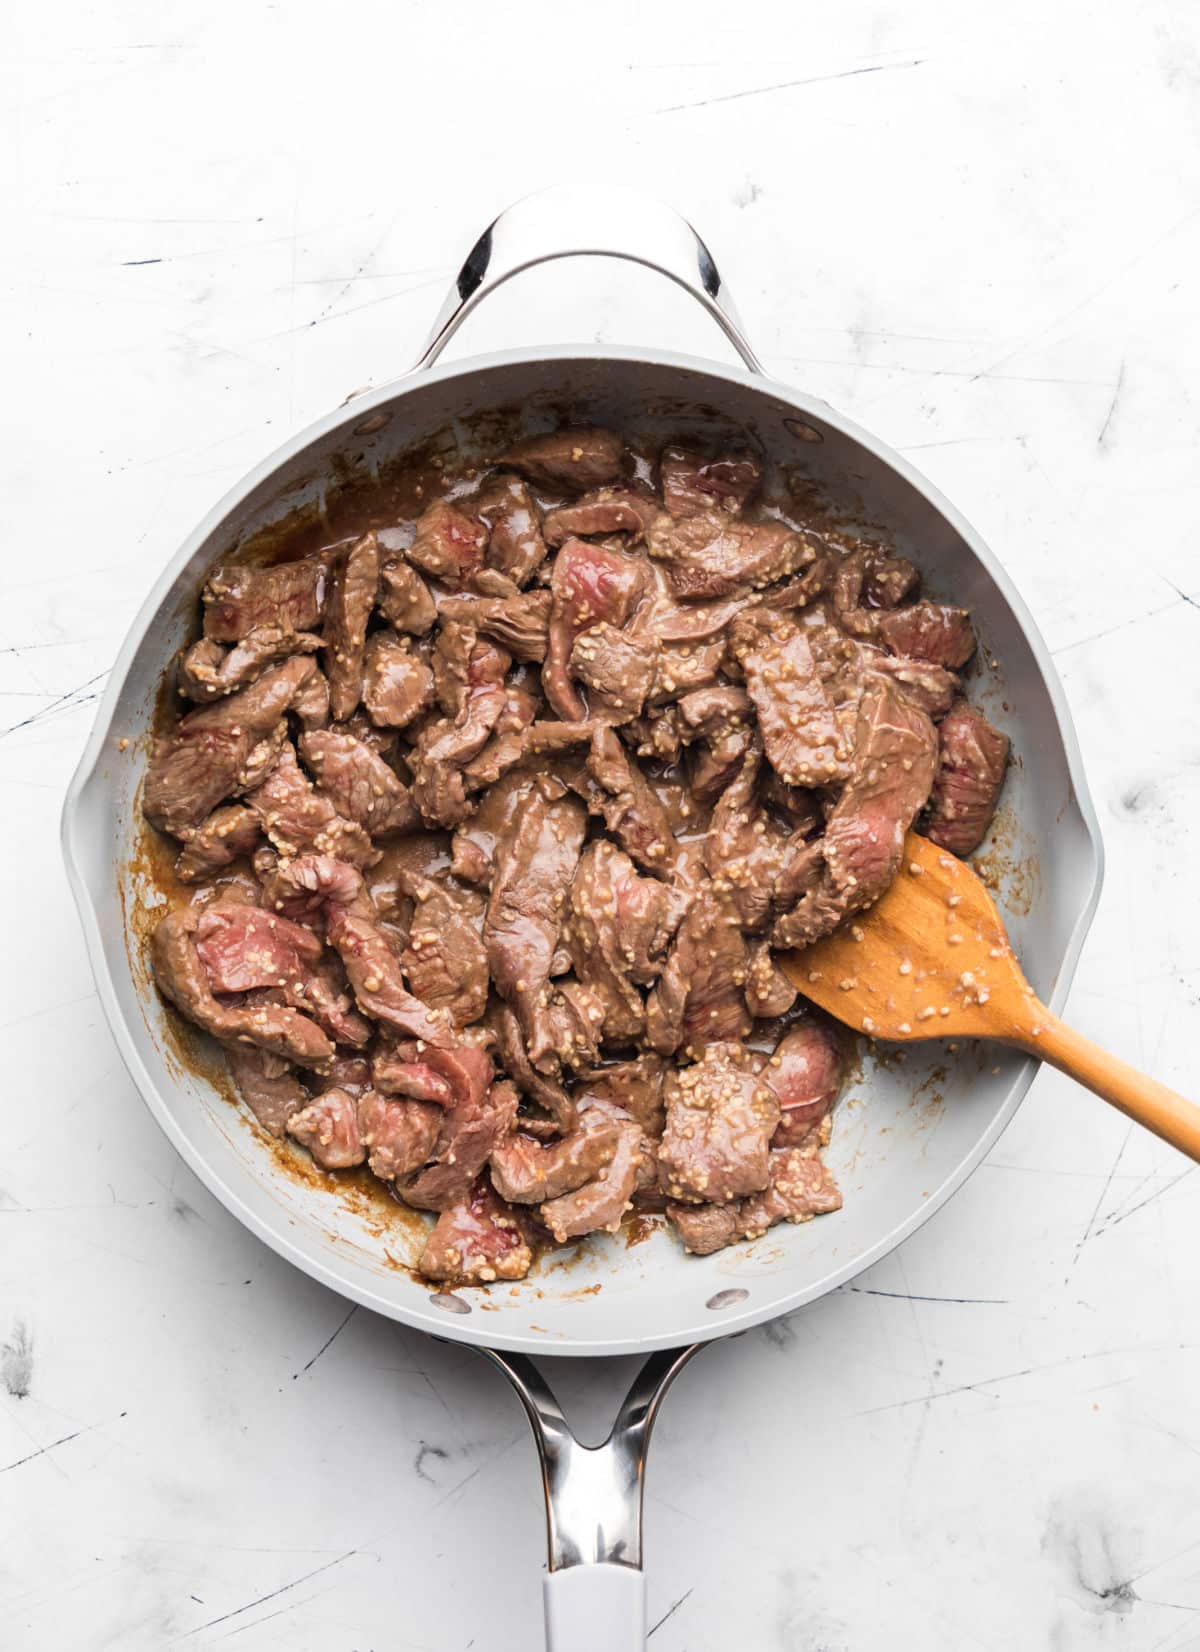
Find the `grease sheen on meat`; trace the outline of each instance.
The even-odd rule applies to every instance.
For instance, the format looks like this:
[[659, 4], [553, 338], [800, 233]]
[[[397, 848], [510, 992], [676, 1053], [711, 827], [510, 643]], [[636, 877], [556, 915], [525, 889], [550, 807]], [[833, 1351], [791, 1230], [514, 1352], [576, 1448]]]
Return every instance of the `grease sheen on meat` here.
[[157, 739], [142, 788], [145, 818], [173, 841], [174, 872], [149, 958], [162, 997], [227, 1051], [231, 1077], [254, 1122], [333, 1178], [364, 1166], [397, 1200], [437, 1217], [415, 1266], [431, 1280], [480, 1286], [524, 1278], [539, 1249], [618, 1229], [630, 1210], [660, 1214], [687, 1251], [699, 1256], [838, 1209], [842, 1198], [824, 1157], [847, 1064], [845, 1039], [795, 994], [778, 953], [816, 941], [887, 889], [913, 825], [950, 851], [969, 853], [985, 836], [1002, 787], [1009, 742], [969, 700], [975, 628], [951, 592], [922, 591], [918, 557], [830, 529], [746, 441], [706, 447], [691, 436], [652, 449], [612, 428], [543, 424], [483, 462], [426, 456], [317, 541], [309, 524], [268, 564], [231, 556], [211, 571], [173, 681], [182, 702]]

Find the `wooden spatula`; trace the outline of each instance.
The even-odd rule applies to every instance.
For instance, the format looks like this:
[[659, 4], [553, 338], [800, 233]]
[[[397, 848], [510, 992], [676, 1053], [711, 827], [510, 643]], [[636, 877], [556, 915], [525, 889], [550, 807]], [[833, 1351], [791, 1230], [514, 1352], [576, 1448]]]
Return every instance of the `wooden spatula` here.
[[901, 870], [883, 898], [828, 937], [803, 951], [780, 955], [780, 963], [799, 992], [837, 1019], [870, 1036], [901, 1041], [937, 1038], [989, 1038], [1016, 1046], [1052, 1064], [1196, 1160], [1200, 1160], [1200, 1107], [1107, 1053], [1062, 1023], [1038, 1000], [1022, 973], [990, 894], [968, 865], [921, 836], [908, 834]]

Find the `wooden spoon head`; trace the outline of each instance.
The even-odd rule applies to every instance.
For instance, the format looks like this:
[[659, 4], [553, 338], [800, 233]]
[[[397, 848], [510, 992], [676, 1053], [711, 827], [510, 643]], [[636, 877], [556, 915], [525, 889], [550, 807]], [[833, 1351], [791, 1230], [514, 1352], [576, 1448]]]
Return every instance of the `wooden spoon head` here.
[[873, 1037], [900, 1041], [952, 1037], [1006, 1037], [1011, 1028], [1029, 1020], [1033, 994], [1022, 974], [990, 894], [971, 867], [917, 834], [909, 833], [900, 872], [876, 905], [846, 921], [830, 936], [801, 951], [781, 954], [778, 961], [799, 992], [840, 1021]]

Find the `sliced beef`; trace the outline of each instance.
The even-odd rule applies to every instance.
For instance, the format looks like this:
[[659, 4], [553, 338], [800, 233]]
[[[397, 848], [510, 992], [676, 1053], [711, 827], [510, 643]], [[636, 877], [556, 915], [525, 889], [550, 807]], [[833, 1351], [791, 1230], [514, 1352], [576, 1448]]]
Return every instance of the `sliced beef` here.
[[262, 841], [260, 822], [257, 812], [244, 804], [231, 804], [217, 809], [192, 832], [176, 862], [175, 874], [184, 883], [193, 883], [210, 876], [242, 857], [252, 854]]
[[580, 720], [586, 712], [583, 703], [571, 680], [569, 664], [576, 637], [602, 621], [618, 627], [624, 626], [646, 585], [647, 571], [644, 560], [607, 547], [572, 538], [562, 548], [555, 559], [551, 583], [552, 602], [546, 657], [542, 675], [544, 689], [551, 706], [563, 720]]
[[319, 793], [330, 801], [340, 817], [354, 822], [371, 837], [384, 837], [414, 830], [421, 824], [409, 790], [389, 765], [367, 745], [347, 733], [326, 729], [300, 735], [299, 752], [317, 781]]
[[452, 621], [472, 626], [478, 634], [497, 641], [518, 660], [539, 663], [546, 657], [550, 616], [551, 596], [547, 590], [534, 590], [506, 598], [488, 597], [455, 597], [444, 599], [439, 610], [443, 622]]
[[221, 803], [257, 784], [275, 759], [287, 730], [283, 720], [317, 669], [311, 658], [296, 656], [263, 674], [252, 686], [182, 718], [171, 735], [158, 742], [143, 787], [143, 811], [155, 826], [184, 839]]
[[773, 1146], [780, 1149], [806, 1145], [834, 1106], [843, 1081], [845, 1060], [841, 1044], [828, 1024], [814, 1017], [789, 1029], [763, 1067], [760, 1076], [775, 1093], [780, 1103], [781, 1119], [773, 1140]]
[[368, 1155], [368, 1164], [373, 1174], [385, 1181], [394, 1181], [415, 1173], [432, 1158], [441, 1130], [444, 1116], [441, 1106], [414, 1100], [395, 1100], [369, 1088], [358, 1100], [357, 1114], [360, 1139]]
[[540, 1218], [559, 1244], [595, 1231], [616, 1233], [626, 1212], [630, 1209], [641, 1166], [643, 1142], [641, 1128], [630, 1119], [615, 1124], [616, 1139], [611, 1158], [591, 1179], [574, 1190], [550, 1199], [540, 1206]]
[[902, 656], [890, 656], [872, 648], [864, 657], [871, 671], [890, 678], [900, 687], [920, 710], [935, 720], [945, 716], [953, 704], [960, 687], [959, 677], [941, 666]]
[[289, 1062], [254, 1046], [230, 1045], [227, 1050], [230, 1072], [239, 1094], [258, 1123], [278, 1140], [284, 1136], [288, 1120], [309, 1103], [309, 1095]]
[[179, 690], [193, 701], [207, 703], [247, 687], [259, 678], [266, 669], [293, 655], [314, 653], [322, 646], [320, 637], [310, 633], [297, 632], [272, 625], [258, 627], [231, 648], [226, 649], [212, 639], [202, 638], [189, 648], [179, 666]]
[[309, 968], [303, 979], [287, 989], [287, 1000], [292, 1006], [307, 1012], [337, 1045], [361, 1049], [368, 1044], [374, 1031], [374, 1026], [356, 1011], [342, 965], [336, 957], [326, 955], [318, 964]]
[[609, 1063], [601, 1067], [584, 1071], [580, 1076], [585, 1086], [584, 1098], [591, 1102], [603, 1102], [621, 1109], [639, 1124], [647, 1137], [655, 1138], [661, 1135], [665, 1119], [662, 1095], [666, 1068], [663, 1059], [648, 1050], [633, 1058]]
[[371, 636], [366, 645], [364, 661], [363, 700], [368, 715], [374, 724], [388, 728], [403, 729], [431, 708], [434, 697], [434, 679], [430, 668], [414, 649], [408, 639], [388, 630], [381, 630]]
[[424, 581], [403, 555], [392, 553], [382, 558], [379, 571], [378, 608], [388, 623], [397, 632], [424, 638], [434, 627], [437, 612], [433, 597]]
[[577, 501], [549, 512], [542, 526], [547, 545], [558, 546], [570, 538], [624, 533], [630, 535], [630, 544], [641, 540], [657, 515], [659, 507], [653, 496], [630, 487], [605, 487], [586, 494]]
[[444, 1114], [434, 1163], [401, 1185], [404, 1200], [419, 1209], [442, 1211], [459, 1202], [468, 1192], [477, 1175], [484, 1169], [492, 1152], [512, 1133], [518, 1106], [518, 1090], [506, 1079], [489, 1085], [480, 1096], [458, 1102]]
[[742, 689], [732, 686], [713, 687], [696, 689], [680, 697], [677, 708], [681, 739], [693, 748], [689, 790], [700, 802], [710, 802], [721, 794], [739, 772], [754, 743], [754, 704]]
[[831, 1173], [821, 1160], [802, 1150], [773, 1150], [769, 1155], [769, 1186], [764, 1190], [728, 1205], [701, 1205], [669, 1204], [666, 1215], [690, 1253], [698, 1255], [709, 1255], [738, 1240], [759, 1238], [780, 1221], [800, 1223], [841, 1208], [842, 1198]]
[[768, 760], [786, 783], [798, 786], [828, 785], [847, 776], [849, 750], [805, 632], [780, 622], [771, 634], [740, 619], [734, 625], [734, 647], [745, 674], [747, 691], [757, 712], [759, 729]]
[[620, 628], [603, 621], [576, 637], [568, 662], [568, 676], [583, 683], [588, 690], [592, 718], [614, 724], [623, 724], [638, 716], [656, 680], [660, 648], [656, 639], [633, 636]]
[[718, 510], [735, 515], [741, 512], [759, 490], [762, 478], [762, 464], [751, 454], [727, 455], [711, 458], [685, 446], [668, 446], [662, 450], [659, 464], [660, 480], [665, 507], [672, 517], [683, 518]]
[[516, 1211], [494, 1192], [486, 1178], [480, 1178], [467, 1196], [441, 1214], [419, 1258], [416, 1270], [429, 1279], [451, 1283], [485, 1284], [500, 1280], [516, 1280], [525, 1277], [532, 1263], [532, 1250], [522, 1222]]
[[403, 877], [403, 889], [416, 903], [407, 946], [401, 961], [411, 991], [431, 1008], [444, 1009], [455, 1026], [462, 1027], [481, 1018], [486, 1008], [489, 988], [488, 963], [477, 920], [472, 917], [462, 897], [457, 897], [443, 884], [414, 872]]
[[670, 1199], [681, 1202], [724, 1203], [766, 1189], [769, 1176], [768, 1147], [780, 1120], [780, 1109], [776, 1095], [754, 1072], [750, 1056], [739, 1043], [721, 1042], [709, 1045], [699, 1063], [670, 1072], [665, 1083], [666, 1125], [657, 1153], [660, 1186]]
[[308, 966], [320, 959], [323, 945], [310, 929], [256, 906], [221, 900], [201, 911], [194, 932], [196, 951], [208, 975], [211, 988], [215, 993], [234, 994], [270, 986], [284, 987], [303, 980]]
[[365, 641], [367, 624], [375, 604], [379, 582], [380, 555], [375, 533], [368, 533], [351, 546], [337, 562], [332, 572], [324, 629], [325, 672], [329, 683], [331, 714], [336, 721], [344, 721], [354, 712], [361, 698]]
[[938, 766], [933, 786], [930, 815], [924, 834], [941, 847], [964, 857], [979, 846], [989, 828], [1003, 783], [1009, 752], [1009, 739], [991, 725], [983, 715], [964, 700], [959, 700], [940, 725]]
[[658, 517], [648, 536], [650, 555], [664, 562], [672, 593], [681, 600], [703, 600], [733, 597], [764, 589], [815, 561], [816, 549], [812, 537], [775, 520], [752, 523], [719, 511], [710, 511], [678, 520], [665, 513]]
[[650, 993], [646, 1004], [646, 1034], [648, 1043], [662, 1056], [671, 1056], [680, 1046], [689, 1051], [716, 1042], [743, 1039], [752, 1026], [744, 998], [747, 964], [746, 946], [735, 909], [713, 889], [711, 882], [703, 881], [679, 930], [663, 973]]
[[[432, 825], [451, 827], [458, 825], [470, 811], [462, 769], [481, 752], [508, 703], [504, 679], [510, 657], [488, 642], [473, 644], [467, 657], [464, 683], [453, 688], [457, 711], [423, 727], [409, 759], [413, 775], [412, 796], [424, 819]], [[451, 676], [443, 678], [443, 689], [449, 697]]]
[[746, 1002], [751, 1014], [757, 1019], [771, 1019], [785, 1015], [795, 1006], [799, 994], [776, 961], [769, 943], [761, 940], [751, 946], [747, 971]]
[[348, 1091], [332, 1087], [287, 1120], [287, 1132], [309, 1150], [315, 1162], [326, 1170], [347, 1169], [363, 1163], [367, 1155], [359, 1129], [357, 1100]]
[[296, 699], [291, 709], [301, 728], [306, 731], [327, 726], [330, 718], [329, 685], [324, 673], [317, 669]]
[[927, 601], [922, 601], [883, 615], [878, 626], [878, 637], [894, 654], [910, 657], [957, 671], [968, 662], [975, 651], [976, 641], [967, 609]]
[[746, 931], [756, 932], [766, 928], [774, 905], [792, 834], [763, 809], [756, 793], [761, 760], [759, 754], [750, 752], [716, 804], [704, 845], [704, 858], [716, 893], [726, 897]]
[[451, 870], [456, 877], [485, 888], [490, 886], [496, 845], [511, 821], [521, 795], [533, 781], [527, 773], [509, 773], [499, 780], [484, 795], [474, 813], [457, 828], [453, 840]]
[[406, 988], [400, 961], [390, 936], [382, 926], [368, 898], [361, 894], [351, 905], [326, 904], [326, 932], [328, 941], [339, 952], [360, 1012], [402, 1036], [424, 1040], [439, 1046], [453, 1041], [449, 1017], [444, 1009], [431, 1009]]
[[164, 916], [154, 932], [151, 954], [157, 988], [187, 1018], [223, 1043], [251, 1044], [303, 1067], [321, 1068], [333, 1054], [333, 1044], [313, 1021], [287, 1005], [265, 1004], [255, 1006], [223, 1003], [212, 993], [206, 970], [195, 947], [195, 933], [203, 914], [195, 909], [181, 909]]
[[510, 579], [519, 587], [526, 585], [547, 557], [547, 549], [539, 517], [526, 484], [515, 476], [501, 474], [488, 479], [480, 489], [475, 502], [475, 510], [490, 530], [486, 556], [488, 565]]
[[606, 825], [627, 853], [649, 870], [664, 873], [678, 859], [679, 849], [664, 805], [611, 728], [601, 726], [593, 735], [586, 765], [588, 782], [585, 799], [590, 810], [603, 816]]
[[332, 856], [308, 853], [277, 859], [262, 875], [263, 906], [299, 923], [312, 924], [322, 917], [327, 901], [345, 905], [354, 901], [363, 889], [362, 875], [355, 867]]
[[477, 519], [445, 500], [436, 500], [426, 508], [417, 522], [414, 540], [408, 552], [409, 560], [424, 572], [455, 591], [470, 585], [474, 576], [483, 566], [487, 535], [486, 527]]
[[236, 643], [260, 627], [279, 627], [292, 632], [307, 632], [319, 622], [324, 604], [327, 563], [316, 557], [262, 567], [243, 565], [219, 565], [211, 571], [202, 592], [205, 637], [219, 643]]
[[832, 605], [838, 624], [857, 639], [877, 636], [883, 618], [882, 610], [893, 609], [915, 590], [919, 581], [915, 567], [904, 558], [890, 556], [877, 546], [860, 546], [835, 565], [830, 584]]
[[[558, 1080], [536, 1070], [530, 1061], [520, 1024], [516, 1015], [506, 1004], [496, 1011], [493, 1021], [501, 1063], [504, 1069], [516, 1083], [522, 1094], [544, 1111], [557, 1129], [565, 1133], [575, 1127], [576, 1109], [568, 1093]], [[527, 1128], [533, 1127], [523, 1118], [521, 1123]]]
[[583, 1114], [576, 1129], [558, 1140], [545, 1144], [521, 1132], [508, 1136], [492, 1151], [489, 1170], [494, 1188], [511, 1203], [534, 1204], [558, 1198], [592, 1180], [612, 1162], [619, 1140], [619, 1126], [596, 1111]]
[[505, 702], [486, 744], [463, 768], [465, 785], [473, 792], [481, 788], [489, 789], [526, 759], [529, 751], [528, 731], [543, 702], [525, 689], [510, 683], [505, 686]]
[[[258, 814], [264, 832], [283, 857], [310, 852], [335, 858], [358, 867], [368, 865], [377, 857], [368, 834], [361, 825], [340, 815], [330, 797], [316, 791], [297, 761], [294, 748], [287, 743], [264, 781], [247, 793], [246, 801]], [[325, 730], [302, 736], [305, 741], [326, 738]]]
[[529, 437], [512, 444], [499, 461], [546, 487], [578, 493], [616, 481], [621, 473], [625, 443], [615, 432], [597, 427], [568, 427], [543, 435]]

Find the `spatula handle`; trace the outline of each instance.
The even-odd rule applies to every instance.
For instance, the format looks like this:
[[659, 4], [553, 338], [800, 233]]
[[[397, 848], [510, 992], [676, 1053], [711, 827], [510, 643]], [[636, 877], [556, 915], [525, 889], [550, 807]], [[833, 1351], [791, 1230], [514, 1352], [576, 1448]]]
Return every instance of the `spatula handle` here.
[[1016, 1040], [1025, 1049], [1063, 1071], [1194, 1160], [1200, 1161], [1200, 1107], [1105, 1051], [1039, 1006]]

